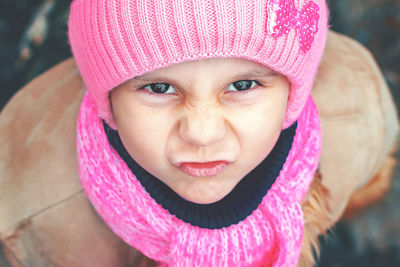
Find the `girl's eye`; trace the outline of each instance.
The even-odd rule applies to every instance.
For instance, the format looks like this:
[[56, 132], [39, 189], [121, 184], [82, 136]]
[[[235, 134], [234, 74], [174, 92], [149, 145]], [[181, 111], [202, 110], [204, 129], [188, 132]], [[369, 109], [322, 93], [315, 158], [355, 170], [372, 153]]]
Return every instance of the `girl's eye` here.
[[176, 93], [175, 89], [169, 84], [167, 83], [151, 83], [153, 84], [149, 84], [142, 87], [139, 89], [144, 89], [152, 93], [161, 94], [172, 94]]
[[232, 83], [229, 85], [227, 90], [228, 92], [241, 91], [245, 91], [250, 89], [257, 85], [260, 85], [260, 83], [254, 80], [241, 80]]

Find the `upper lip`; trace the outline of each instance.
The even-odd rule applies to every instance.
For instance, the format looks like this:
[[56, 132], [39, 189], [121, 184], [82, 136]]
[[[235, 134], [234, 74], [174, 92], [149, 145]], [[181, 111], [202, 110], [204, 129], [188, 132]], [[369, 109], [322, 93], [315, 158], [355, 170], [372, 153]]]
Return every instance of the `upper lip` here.
[[203, 163], [220, 162], [230, 163], [233, 161], [227, 160], [222, 159], [224, 160], [222, 160], [218, 159], [216, 160], [200, 161], [186, 161], [174, 162], [173, 165], [177, 167], [179, 167], [184, 163], [195, 163], [199, 164]]

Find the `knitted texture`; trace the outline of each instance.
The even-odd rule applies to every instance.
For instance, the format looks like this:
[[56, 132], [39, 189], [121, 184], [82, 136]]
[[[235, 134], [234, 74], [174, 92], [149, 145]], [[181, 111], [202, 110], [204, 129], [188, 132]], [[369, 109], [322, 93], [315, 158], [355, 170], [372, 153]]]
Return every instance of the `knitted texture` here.
[[310, 95], [306, 104], [297, 121], [298, 124], [290, 152], [278, 177], [255, 211], [242, 221], [221, 229], [209, 229], [193, 226], [173, 216], [150, 196], [115, 150], [110, 146], [103, 128], [102, 121], [97, 115], [96, 103], [90, 95], [86, 93], [79, 113], [77, 140], [80, 178], [85, 192], [98, 213], [113, 231], [124, 240], [147, 256], [159, 262], [164, 266], [296, 266], [299, 257], [303, 234], [304, 220], [300, 204], [313, 178], [321, 150], [321, 139], [320, 122], [317, 109]]
[[186, 61], [217, 57], [235, 57], [249, 59], [265, 65], [287, 77], [291, 83], [286, 115], [283, 127], [286, 128], [294, 122], [301, 111], [310, 93], [325, 44], [328, 25], [328, 10], [325, 0], [148, 0], [122, 0], [118, 1], [102, 0], [74, 0], [71, 6], [69, 20], [69, 39], [73, 54], [84, 81], [98, 108], [99, 115], [106, 120], [111, 127], [115, 128], [108, 96], [110, 90], [130, 79], [156, 69]]

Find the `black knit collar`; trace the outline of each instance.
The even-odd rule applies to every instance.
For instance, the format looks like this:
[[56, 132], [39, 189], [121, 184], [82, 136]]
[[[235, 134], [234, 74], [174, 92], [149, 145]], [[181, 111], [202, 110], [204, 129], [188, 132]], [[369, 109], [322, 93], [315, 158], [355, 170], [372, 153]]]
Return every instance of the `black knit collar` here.
[[231, 192], [222, 199], [214, 203], [206, 204], [198, 204], [185, 200], [161, 181], [149, 173], [136, 163], [126, 150], [122, 143], [117, 131], [112, 129], [104, 121], [103, 123], [105, 132], [109, 142], [122, 158], [145, 189], [156, 202], [178, 218], [192, 225], [210, 229], [220, 229], [242, 221], [256, 209], [275, 181], [279, 174], [285, 162], [291, 148], [294, 137], [297, 127], [297, 122], [288, 128], [282, 131], [277, 142], [272, 150], [265, 159], [239, 182]]

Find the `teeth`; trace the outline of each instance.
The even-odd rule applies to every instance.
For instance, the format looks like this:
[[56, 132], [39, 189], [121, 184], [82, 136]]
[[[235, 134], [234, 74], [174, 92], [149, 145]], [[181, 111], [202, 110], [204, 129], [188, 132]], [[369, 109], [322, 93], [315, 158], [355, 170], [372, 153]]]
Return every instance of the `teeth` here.
[[195, 176], [199, 176], [197, 177], [204, 176], [212, 176], [216, 175], [222, 171], [225, 167], [227, 165], [223, 164], [221, 164], [213, 168], [206, 168], [200, 169], [194, 168], [187, 166], [184, 168], [183, 169], [184, 171], [190, 175]]
[[189, 167], [192, 171], [196, 172], [198, 175], [203, 176], [205, 176], [214, 175], [212, 174], [217, 172], [222, 168], [217, 166], [217, 167], [205, 169], [194, 169]]

